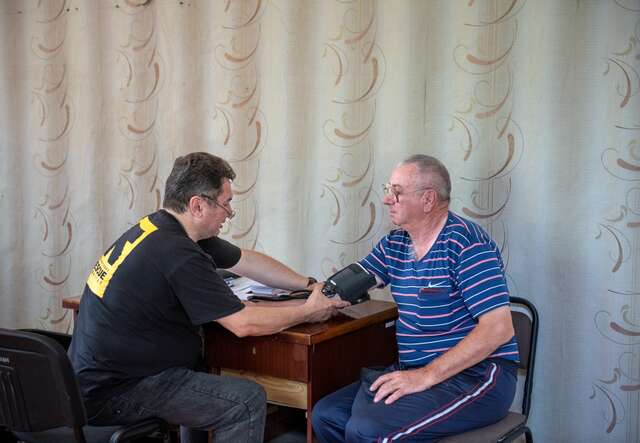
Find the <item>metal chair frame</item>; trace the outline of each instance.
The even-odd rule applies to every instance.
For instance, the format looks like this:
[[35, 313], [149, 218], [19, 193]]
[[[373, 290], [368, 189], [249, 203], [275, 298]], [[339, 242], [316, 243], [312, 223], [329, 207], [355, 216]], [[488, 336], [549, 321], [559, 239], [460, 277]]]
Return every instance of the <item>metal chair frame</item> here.
[[[519, 368], [525, 370], [525, 375], [521, 410], [521, 414], [512, 413], [496, 424], [447, 437], [440, 441], [443, 443], [475, 443], [496, 442], [503, 443], [512, 441], [524, 434], [527, 443], [533, 443], [532, 431], [527, 425], [527, 420], [530, 412], [533, 387], [533, 380], [539, 323], [539, 316], [536, 308], [530, 301], [519, 297], [510, 297], [511, 304], [523, 306], [527, 313], [512, 309], [512, 315], [514, 319], [514, 329], [520, 352], [520, 360]], [[518, 423], [510, 429], [502, 432], [501, 428], [511, 421]], [[495, 433], [488, 440], [487, 434]]]

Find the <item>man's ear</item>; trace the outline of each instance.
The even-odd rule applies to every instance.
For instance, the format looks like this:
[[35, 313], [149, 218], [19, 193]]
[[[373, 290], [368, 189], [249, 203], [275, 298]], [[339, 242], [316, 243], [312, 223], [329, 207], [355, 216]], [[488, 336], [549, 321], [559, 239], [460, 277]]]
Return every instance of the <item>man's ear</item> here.
[[421, 197], [421, 201], [426, 212], [428, 212], [432, 210], [435, 206], [437, 202], [437, 200], [435, 192], [431, 192], [432, 190], [430, 189], [425, 191]]
[[204, 199], [198, 196], [192, 196], [189, 200], [187, 206], [187, 210], [195, 217], [199, 218], [203, 215], [205, 202]]

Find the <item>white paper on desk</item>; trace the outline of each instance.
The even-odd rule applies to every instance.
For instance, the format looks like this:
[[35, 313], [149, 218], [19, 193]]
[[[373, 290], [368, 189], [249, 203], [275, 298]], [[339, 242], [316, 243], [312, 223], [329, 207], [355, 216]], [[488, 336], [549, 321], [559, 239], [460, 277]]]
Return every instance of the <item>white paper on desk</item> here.
[[282, 289], [274, 288], [267, 286], [246, 277], [240, 277], [233, 280], [231, 288], [235, 295], [242, 300], [247, 300], [250, 295], [275, 296], [285, 293], [289, 293], [290, 291]]
[[257, 284], [250, 287], [252, 294], [257, 295], [268, 296], [272, 296], [276, 297], [283, 294], [289, 294], [291, 291], [283, 289], [269, 287], [259, 284]]

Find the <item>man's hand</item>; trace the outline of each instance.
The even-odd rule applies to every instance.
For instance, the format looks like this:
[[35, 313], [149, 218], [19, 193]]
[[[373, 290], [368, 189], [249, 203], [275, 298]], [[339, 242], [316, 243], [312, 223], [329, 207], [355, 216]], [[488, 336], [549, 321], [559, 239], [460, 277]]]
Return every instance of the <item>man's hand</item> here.
[[317, 283], [312, 286], [313, 290], [305, 303], [303, 307], [306, 311], [306, 322], [321, 322], [326, 320], [336, 314], [338, 310], [351, 304], [337, 296], [328, 299], [321, 291], [324, 285], [321, 283]]
[[377, 391], [373, 402], [378, 402], [386, 397], [385, 404], [390, 404], [405, 395], [424, 391], [432, 386], [424, 369], [424, 368], [410, 370], [396, 371], [385, 374], [377, 378], [371, 385], [370, 390]]

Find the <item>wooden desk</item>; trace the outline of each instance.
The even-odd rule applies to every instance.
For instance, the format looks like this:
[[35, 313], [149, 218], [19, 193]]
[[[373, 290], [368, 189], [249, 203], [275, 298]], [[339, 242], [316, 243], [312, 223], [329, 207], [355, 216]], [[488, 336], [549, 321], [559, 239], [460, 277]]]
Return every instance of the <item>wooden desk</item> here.
[[81, 296], [74, 296], [76, 297], [71, 297], [63, 298], [62, 303], [63, 308], [69, 309], [73, 310], [74, 320], [75, 321], [78, 315]]
[[[270, 336], [238, 338], [215, 322], [204, 326], [206, 363], [213, 372], [241, 376], [253, 379], [266, 389], [268, 402], [307, 410], [307, 442], [312, 443], [311, 413], [312, 407], [319, 399], [343, 386], [358, 380], [361, 367], [391, 364], [396, 359], [397, 351], [395, 336], [396, 305], [390, 302], [372, 300], [347, 308], [358, 313], [360, 318], [355, 319], [341, 314], [324, 323], [302, 324]], [[81, 297], [63, 298], [63, 307], [74, 310], [76, 315]]]
[[312, 443], [311, 413], [312, 407], [319, 399], [343, 386], [358, 380], [361, 367], [392, 364], [397, 355], [395, 335], [396, 304], [389, 302], [371, 300], [349, 308], [358, 312], [362, 317], [355, 320], [342, 314], [324, 323], [299, 325], [272, 336], [239, 338], [215, 323], [205, 326], [205, 354], [207, 365], [217, 372], [248, 377], [264, 386], [269, 402], [307, 410], [307, 441]]

